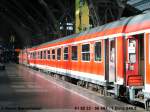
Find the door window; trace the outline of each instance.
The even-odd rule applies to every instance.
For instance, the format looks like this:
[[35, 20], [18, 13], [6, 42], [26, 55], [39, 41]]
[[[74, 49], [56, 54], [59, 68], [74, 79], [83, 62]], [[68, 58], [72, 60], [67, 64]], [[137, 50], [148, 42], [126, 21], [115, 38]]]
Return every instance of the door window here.
[[129, 39], [129, 44], [128, 45], [130, 46], [128, 46], [129, 60], [130, 63], [136, 63], [136, 40], [134, 39]]
[[113, 62], [115, 61], [115, 40], [111, 40], [110, 43], [110, 61]]

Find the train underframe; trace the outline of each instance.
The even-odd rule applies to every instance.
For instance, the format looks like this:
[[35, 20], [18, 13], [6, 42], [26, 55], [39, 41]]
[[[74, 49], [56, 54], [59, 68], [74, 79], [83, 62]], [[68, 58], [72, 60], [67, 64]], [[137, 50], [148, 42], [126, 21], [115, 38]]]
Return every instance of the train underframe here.
[[[73, 84], [77, 85], [90, 90], [93, 91], [98, 92], [100, 95], [113, 97], [118, 100], [127, 101], [132, 104], [140, 103], [144, 104], [144, 106], [146, 110], [150, 110], [150, 97], [150, 93], [147, 93], [143, 92], [143, 90], [144, 86], [128, 86], [116, 84], [112, 82], [105, 82], [100, 84], [102, 85], [96, 84], [82, 80], [71, 77], [65, 75], [59, 74], [55, 72], [51, 72], [43, 69], [38, 68], [34, 66], [27, 66], [35, 70], [43, 72], [49, 75], [54, 78], [69, 82]], [[149, 97], [145, 97], [145, 96], [149, 96]]]

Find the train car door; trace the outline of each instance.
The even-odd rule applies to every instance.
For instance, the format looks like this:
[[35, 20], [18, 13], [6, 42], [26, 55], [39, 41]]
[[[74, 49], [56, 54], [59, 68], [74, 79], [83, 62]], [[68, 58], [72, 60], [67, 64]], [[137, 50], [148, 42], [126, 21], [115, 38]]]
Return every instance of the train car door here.
[[111, 38], [113, 39], [109, 39], [109, 47], [110, 45], [109, 50], [109, 82], [115, 82], [116, 76], [116, 51], [115, 42], [115, 38]]
[[127, 59], [126, 70], [126, 84], [129, 85], [133, 85], [131, 86], [136, 85], [136, 86], [139, 85], [143, 85], [144, 67], [144, 36], [143, 34], [139, 34], [139, 35], [130, 36], [128, 37], [126, 43], [127, 41], [127, 56], [125, 57], [127, 57], [126, 61]]
[[106, 39], [105, 42], [105, 79], [109, 82], [115, 82], [116, 80], [116, 49], [115, 42], [115, 38], [110, 38], [112, 39]]

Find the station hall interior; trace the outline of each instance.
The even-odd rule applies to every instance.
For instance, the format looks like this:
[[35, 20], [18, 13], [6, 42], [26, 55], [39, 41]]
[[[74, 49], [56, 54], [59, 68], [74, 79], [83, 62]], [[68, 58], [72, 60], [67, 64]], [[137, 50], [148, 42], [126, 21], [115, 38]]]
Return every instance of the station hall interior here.
[[[150, 25], [150, 0], [0, 0], [0, 112], [82, 112], [122, 112], [127, 111], [132, 112], [147, 112], [150, 107], [150, 78], [149, 74], [150, 64], [149, 58], [150, 46]], [[121, 97], [125, 95], [125, 99]]]

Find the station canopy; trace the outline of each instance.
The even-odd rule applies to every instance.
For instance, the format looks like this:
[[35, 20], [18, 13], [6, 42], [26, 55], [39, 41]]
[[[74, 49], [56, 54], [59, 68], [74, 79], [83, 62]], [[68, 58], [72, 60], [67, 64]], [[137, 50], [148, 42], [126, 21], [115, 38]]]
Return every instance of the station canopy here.
[[150, 0], [128, 0], [127, 4], [128, 4], [134, 7], [139, 10], [144, 12], [145, 11], [150, 11]]

